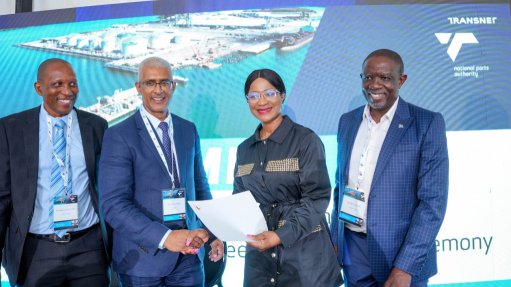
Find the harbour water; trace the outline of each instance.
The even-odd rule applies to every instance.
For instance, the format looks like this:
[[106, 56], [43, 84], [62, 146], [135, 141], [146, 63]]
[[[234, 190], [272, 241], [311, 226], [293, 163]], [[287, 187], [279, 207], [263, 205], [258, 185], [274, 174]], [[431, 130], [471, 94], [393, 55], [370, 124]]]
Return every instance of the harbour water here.
[[97, 96], [108, 95], [113, 93], [115, 89], [126, 89], [132, 87], [136, 78], [136, 74], [111, 71], [104, 66], [104, 62], [75, 56], [16, 47], [15, 45], [26, 42], [35, 41], [47, 37], [52, 37], [106, 28], [116, 23], [141, 23], [156, 19], [156, 17], [141, 17], [137, 18], [118, 19], [86, 22], [79, 22], [40, 26], [0, 31], [0, 77], [2, 81], [2, 93], [0, 97], [0, 117], [41, 104], [41, 99], [36, 93], [33, 87], [36, 77], [38, 64], [46, 59], [54, 57], [63, 58], [72, 64], [78, 77], [80, 92], [77, 104], [78, 106], [95, 104]]
[[[243, 87], [246, 76], [254, 69], [267, 68], [276, 70], [284, 79], [288, 92], [288, 97], [292, 95], [292, 87], [308, 49], [306, 45], [292, 52], [281, 52], [274, 48], [268, 50], [260, 54], [240, 58], [239, 61], [225, 60], [218, 60], [222, 65], [218, 68], [210, 70], [202, 67], [191, 67], [178, 70], [175, 74], [189, 79], [188, 84], [178, 86], [170, 105], [171, 112], [195, 122], [202, 138], [246, 137], [252, 133], [258, 123], [250, 113], [243, 94]], [[47, 58], [56, 57], [63, 58], [72, 64], [78, 77], [80, 92], [76, 106], [89, 106], [97, 103], [99, 97], [114, 94], [114, 90], [126, 90], [132, 88], [137, 78], [135, 73], [116, 70], [105, 67], [105, 61], [66, 54], [16, 47], [17, 44], [39, 40], [48, 37], [55, 37], [107, 28], [115, 24], [125, 24], [144, 23], [157, 20], [157, 16], [144, 17], [60, 24], [0, 31], [0, 77], [3, 81], [0, 99], [0, 117], [24, 110], [39, 105], [42, 101], [33, 88], [38, 64]]]

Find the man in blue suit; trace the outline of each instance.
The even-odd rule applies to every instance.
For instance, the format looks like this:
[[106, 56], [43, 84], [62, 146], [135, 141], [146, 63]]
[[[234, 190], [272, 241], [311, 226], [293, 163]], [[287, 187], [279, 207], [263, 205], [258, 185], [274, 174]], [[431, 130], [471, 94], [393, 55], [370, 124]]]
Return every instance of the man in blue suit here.
[[[202, 262], [203, 253], [202, 244], [208, 241], [209, 235], [207, 231], [200, 228], [201, 224], [191, 209], [187, 206], [186, 201], [212, 199], [203, 165], [199, 137], [194, 124], [170, 113], [167, 107], [177, 84], [173, 81], [169, 62], [160, 58], [152, 57], [142, 61], [139, 67], [139, 81], [135, 84], [138, 92], [143, 96], [143, 104], [136, 113], [121, 123], [107, 130], [104, 139], [104, 147], [100, 162], [101, 169], [99, 181], [100, 201], [106, 220], [113, 228], [113, 264], [123, 286], [204, 286], [204, 274]], [[213, 251], [210, 255], [211, 260], [218, 261], [223, 256], [223, 243], [217, 239], [211, 245]]]
[[437, 273], [435, 241], [446, 211], [448, 187], [448, 157], [445, 124], [441, 115], [410, 104], [399, 97], [399, 90], [406, 80], [402, 58], [395, 51], [380, 49], [369, 54], [363, 62], [362, 83], [363, 92], [368, 104], [341, 116], [338, 131], [338, 165], [334, 195], [334, 206], [331, 229], [334, 243], [338, 246], [338, 261], [343, 264], [348, 287], [357, 286], [427, 286], [428, 278]]

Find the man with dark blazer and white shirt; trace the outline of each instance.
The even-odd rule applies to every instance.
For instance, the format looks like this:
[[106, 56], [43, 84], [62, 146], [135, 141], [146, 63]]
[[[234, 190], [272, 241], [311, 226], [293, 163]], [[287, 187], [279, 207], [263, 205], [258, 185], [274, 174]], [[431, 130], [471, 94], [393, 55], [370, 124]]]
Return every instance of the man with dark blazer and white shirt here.
[[[150, 57], [141, 62], [139, 68], [139, 78], [135, 85], [144, 102], [136, 113], [106, 132], [100, 164], [99, 188], [101, 205], [106, 221], [113, 227], [113, 265], [123, 286], [163, 286], [198, 287], [204, 285], [203, 248], [199, 248], [207, 241], [210, 236], [186, 202], [190, 200], [212, 199], [203, 164], [199, 137], [194, 124], [177, 116], [169, 111], [168, 105], [176, 87], [169, 63], [163, 59], [156, 57]], [[223, 253], [223, 243], [217, 239], [211, 243], [212, 251], [209, 258], [214, 261], [221, 260]]]
[[96, 186], [96, 175], [103, 135], [108, 123], [100, 117], [74, 108], [79, 89], [75, 73], [68, 62], [54, 58], [40, 64], [34, 85], [36, 92], [44, 99], [41, 106], [8, 116], [0, 120], [0, 247], [3, 257], [2, 265], [6, 270], [11, 286], [108, 286], [108, 253], [105, 248], [106, 237], [102, 231]]

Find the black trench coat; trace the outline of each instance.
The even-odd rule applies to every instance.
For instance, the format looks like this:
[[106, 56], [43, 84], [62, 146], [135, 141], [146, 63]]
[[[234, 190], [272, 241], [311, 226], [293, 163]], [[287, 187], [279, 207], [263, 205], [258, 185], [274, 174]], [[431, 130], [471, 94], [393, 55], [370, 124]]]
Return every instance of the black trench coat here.
[[284, 120], [274, 133], [264, 141], [259, 138], [260, 125], [254, 134], [238, 147], [235, 171], [234, 194], [249, 190], [259, 204], [267, 223], [268, 229], [276, 232], [283, 243], [262, 253], [248, 245], [245, 259], [244, 286], [319, 286], [324, 287], [342, 285], [342, 279], [340, 270], [329, 234], [329, 229], [324, 215], [330, 199], [331, 189], [325, 159], [324, 147], [319, 137], [310, 130], [291, 121], [288, 117], [284, 115]]

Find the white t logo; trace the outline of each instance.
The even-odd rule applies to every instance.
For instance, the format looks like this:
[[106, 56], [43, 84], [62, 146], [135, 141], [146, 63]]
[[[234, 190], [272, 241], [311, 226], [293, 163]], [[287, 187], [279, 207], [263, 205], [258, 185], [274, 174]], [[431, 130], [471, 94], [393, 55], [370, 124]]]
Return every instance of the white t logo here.
[[[475, 44], [479, 43], [473, 33], [455, 33], [449, 46], [447, 52], [453, 62], [454, 62], [463, 44]], [[445, 44], [449, 43], [452, 33], [435, 33], [435, 35], [441, 44]]]

